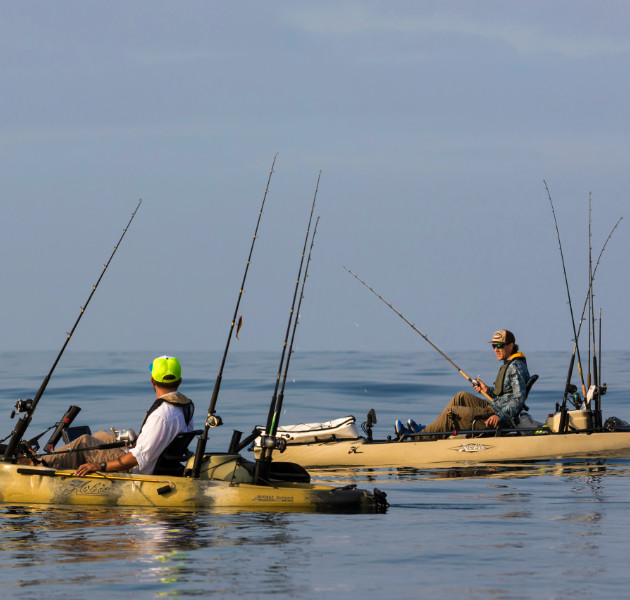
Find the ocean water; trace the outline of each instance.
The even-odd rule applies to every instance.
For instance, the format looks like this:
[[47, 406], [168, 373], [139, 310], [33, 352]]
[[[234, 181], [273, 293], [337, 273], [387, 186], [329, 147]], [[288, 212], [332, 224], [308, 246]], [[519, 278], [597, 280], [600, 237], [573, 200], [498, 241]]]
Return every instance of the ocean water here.
[[[472, 465], [461, 469], [320, 471], [313, 474], [316, 481], [355, 483], [365, 488], [377, 487], [387, 493], [390, 507], [380, 514], [293, 513], [238, 511], [162, 510], [0, 505], [0, 598], [42, 599], [202, 597], [223, 598], [284, 598], [361, 597], [501, 599], [554, 598], [620, 598], [628, 595], [627, 557], [630, 544], [630, 459], [593, 459], [547, 461], [511, 467]], [[399, 354], [325, 352], [293, 354], [281, 424], [320, 421], [354, 414], [360, 424], [371, 407], [377, 411], [376, 438], [392, 434], [395, 418], [430, 422], [458, 389], [469, 389], [467, 381], [436, 352]], [[153, 353], [79, 353], [65, 352], [37, 409], [26, 437], [32, 437], [54, 424], [72, 403], [83, 408], [75, 422], [93, 428], [137, 428], [152, 400], [148, 369]], [[279, 353], [232, 353], [227, 362], [217, 409], [226, 425], [211, 431], [209, 450], [226, 450], [234, 428], [247, 434], [256, 424], [264, 424], [278, 373]], [[1, 353], [3, 427], [0, 438], [9, 434], [14, 424], [9, 415], [17, 399], [33, 396], [53, 363], [57, 352]], [[528, 400], [531, 414], [542, 421], [561, 398], [569, 360], [568, 353], [529, 352], [530, 371], [541, 375]], [[183, 391], [197, 403], [197, 425], [202, 425], [222, 355], [191, 352], [180, 356], [183, 366]], [[615, 415], [630, 422], [630, 352], [604, 354], [602, 372], [609, 389], [603, 399], [604, 417]], [[498, 366], [491, 352], [461, 352], [451, 356], [469, 375], [493, 382]]]

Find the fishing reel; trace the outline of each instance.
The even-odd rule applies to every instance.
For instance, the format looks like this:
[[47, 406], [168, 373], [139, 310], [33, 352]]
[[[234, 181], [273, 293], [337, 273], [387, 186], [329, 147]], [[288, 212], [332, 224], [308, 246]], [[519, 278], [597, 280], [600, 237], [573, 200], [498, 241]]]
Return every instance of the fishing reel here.
[[223, 425], [223, 422], [220, 416], [216, 415], [209, 415], [207, 419], [207, 424], [209, 428], [217, 427]]
[[578, 389], [576, 385], [572, 384], [567, 384], [565, 391], [565, 398], [571, 401], [571, 402], [576, 409], [579, 409], [582, 404], [582, 398], [577, 392]]
[[580, 395], [576, 392], [570, 396], [571, 403], [572, 403], [576, 410], [580, 409], [583, 403], [583, 401]]
[[269, 450], [277, 450], [281, 453], [285, 451], [286, 447], [286, 439], [274, 437], [272, 436], [263, 435], [259, 438], [261, 447]]
[[116, 442], [122, 442], [129, 446], [133, 445], [136, 441], [138, 437], [136, 433], [133, 429], [125, 430], [115, 430], [112, 426], [110, 429], [114, 437]]
[[14, 416], [23, 412], [29, 412], [32, 410], [33, 400], [29, 399], [24, 400], [20, 399], [15, 403], [15, 409], [11, 412], [10, 416], [13, 420]]

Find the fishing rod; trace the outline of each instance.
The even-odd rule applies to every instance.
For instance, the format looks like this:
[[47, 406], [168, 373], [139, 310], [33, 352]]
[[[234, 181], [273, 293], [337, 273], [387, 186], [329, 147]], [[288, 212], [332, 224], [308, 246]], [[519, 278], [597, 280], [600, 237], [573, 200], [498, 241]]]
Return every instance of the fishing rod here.
[[[62, 436], [64, 431], [74, 420], [81, 410], [81, 408], [77, 406], [71, 405], [62, 418], [55, 426], [55, 430], [47, 442], [44, 447], [50, 451], [52, 451], [59, 440]], [[29, 446], [31, 441], [29, 440]]]
[[300, 315], [301, 302], [304, 297], [304, 289], [307, 277], [313, 247], [319, 221], [319, 216], [316, 221], [312, 237], [307, 261], [302, 282], [301, 292], [293, 324], [293, 329], [284, 371], [282, 384], [274, 412], [271, 427], [266, 430], [266, 437], [272, 440], [266, 462], [261, 469], [263, 471], [262, 480], [268, 480], [272, 452], [276, 445], [274, 440], [279, 424], [279, 417], [282, 411], [284, 395], [284, 391], [288, 373], [290, 360], [293, 352], [293, 345]]
[[595, 409], [595, 426], [596, 430], [601, 431], [602, 425], [601, 402], [601, 397], [606, 391], [606, 385], [601, 383], [602, 379], [601, 364], [602, 356], [601, 352], [602, 318], [602, 311], [600, 307], [599, 314], [599, 332], [598, 336], [599, 346], [599, 362], [598, 375], [599, 379], [598, 386], [598, 392], [596, 396]]
[[589, 283], [580, 318], [576, 337], [572, 354], [570, 361], [565, 388], [565, 399], [567, 394], [573, 393], [578, 390], [570, 385], [575, 357], [578, 347], [578, 342], [584, 317], [595, 278], [596, 273], [602, 257], [607, 246], [615, 231], [624, 217], [620, 217], [609, 233], [601, 249], [594, 267]]
[[[587, 381], [588, 393], [584, 401], [585, 406], [590, 410], [594, 420], [593, 425], [594, 429], [598, 431], [601, 430], [601, 392], [599, 382], [599, 378], [597, 360], [594, 303], [594, 293], [593, 278], [591, 233], [592, 219], [592, 198], [589, 192], [589, 284], [588, 288], [589, 324], [589, 359], [588, 361], [589, 369]], [[591, 380], [591, 367], [592, 369], [593, 378]], [[592, 364], [591, 361], [591, 349], [592, 351]], [[600, 350], [601, 348], [601, 337], [600, 339]]]
[[[593, 334], [592, 341], [592, 366], [593, 372], [592, 387], [589, 381], [589, 391], [593, 386], [594, 394], [598, 399], [600, 392], [600, 378], [598, 370], [596, 346], [595, 321], [594, 306], [594, 301], [593, 294], [591, 294], [592, 325]], [[597, 404], [597, 401], [594, 403]]]
[[587, 365], [588, 369], [586, 383], [587, 390], [589, 390], [591, 385], [591, 341], [592, 337], [591, 334], [594, 333], [591, 326], [593, 314], [593, 289], [590, 285], [590, 281], [592, 274], [592, 236], [591, 232], [592, 218], [591, 195], [589, 193], [588, 208], [588, 279], [589, 283], [588, 290], [588, 311], [587, 322], [588, 320]]
[[[578, 337], [575, 322], [571, 299], [562, 247], [557, 220], [549, 189], [545, 180], [543, 180], [548, 196], [550, 203], [555, 225], [561, 258], [562, 265], [567, 293], [575, 342], [575, 346], [577, 354], [578, 366], [578, 370], [580, 377], [582, 386], [583, 396], [586, 396], [586, 392], [578, 343]], [[566, 409], [567, 390], [570, 385], [570, 376], [569, 376], [565, 390], [563, 400], [563, 408]], [[570, 372], [572, 370], [574, 362], [574, 357], [571, 358]]]
[[[313, 247], [319, 221], [319, 217], [317, 217], [315, 225], [311, 239], [311, 243], [304, 273], [301, 290], [294, 321], [292, 334], [287, 356], [282, 384], [276, 407], [274, 411], [273, 419], [268, 434], [274, 436], [278, 426], [278, 418], [281, 412], [286, 381], [288, 373], [289, 365], [293, 350], [292, 350], [300, 314], [301, 303], [304, 296], [304, 289], [307, 277]], [[321, 176], [321, 170], [317, 182], [315, 196], [317, 195], [317, 191], [319, 184], [319, 179]]]
[[[74, 420], [81, 410], [81, 408], [77, 406], [70, 406], [67, 412], [65, 413], [60, 421], [52, 425], [36, 436], [26, 441], [26, 444], [31, 448], [35, 450], [39, 450], [39, 439], [49, 431], [54, 428], [55, 430], [44, 447], [51, 451], [62, 436], [64, 431]], [[0, 442], [2, 442], [13, 434], [12, 432], [2, 440]], [[13, 417], [16, 411], [13, 411], [11, 416]]]
[[317, 217], [312, 237], [307, 261], [302, 281], [302, 285], [292, 332], [284, 373], [281, 389], [278, 398], [277, 406], [275, 410], [271, 428], [268, 434], [273, 437], [276, 433], [279, 424], [278, 420], [281, 413], [284, 396], [284, 391], [288, 373], [290, 360], [293, 352], [293, 345], [300, 315], [301, 304], [304, 297], [304, 290], [311, 258], [312, 251], [320, 217]]
[[112, 252], [100, 275], [80, 312], [70, 332], [66, 334], [66, 339], [49, 372], [45, 377], [36, 394], [33, 399], [19, 400], [16, 404], [16, 411], [12, 414], [18, 414], [24, 411], [24, 416], [19, 419], [4, 453], [2, 460], [7, 461], [14, 455], [19, 443], [32, 419], [36, 406], [44, 393], [55, 369], [63, 354], [83, 315], [121, 243], [142, 202], [141, 198], [137, 205]]
[[268, 194], [271, 178], [274, 172], [274, 167], [277, 156], [277, 152], [273, 159], [261, 205], [251, 245], [238, 295], [234, 313], [230, 326], [226, 346], [223, 355], [218, 375], [215, 381], [204, 429], [202, 434], [198, 439], [192, 470], [192, 478], [199, 478], [201, 469], [201, 465], [207, 444], [208, 436], [210, 428], [222, 425], [222, 421], [221, 417], [215, 414], [217, 401], [222, 380], [222, 376], [233, 332], [237, 318], [239, 306], [244, 291], [245, 283], [249, 268], [265, 203]]
[[[591, 283], [590, 288], [591, 292], [590, 297], [591, 323], [592, 327], [592, 358], [593, 380], [592, 382], [595, 387], [595, 393], [598, 399], [600, 394], [600, 376], [598, 371], [598, 367], [596, 345], [595, 320], [594, 301], [594, 289]], [[592, 263], [590, 253], [592, 251], [589, 243], [589, 265], [591, 270], [590, 276], [592, 279]], [[589, 194], [589, 231], [591, 221], [590, 217], [591, 211], [591, 194]], [[589, 378], [589, 391], [591, 386]], [[600, 340], [600, 350], [601, 348], [601, 338]], [[596, 400], [595, 405], [599, 404]], [[600, 310], [600, 318], [601, 316], [601, 308]], [[591, 364], [589, 360], [589, 365]]]
[[[286, 333], [281, 354], [280, 362], [273, 394], [269, 410], [266, 426], [266, 438], [261, 445], [261, 453], [256, 461], [255, 482], [259, 483], [263, 481], [268, 473], [271, 456], [271, 451], [276, 443], [271, 434], [271, 429], [275, 430], [277, 413], [278, 389], [283, 367], [285, 354], [294, 314], [294, 309], [299, 288], [303, 265], [306, 252], [312, 219], [315, 206], [321, 173], [320, 171], [318, 177], [306, 232], [295, 288], [288, 321]], [[271, 444], [271, 448], [266, 448], [266, 443]]]
[[[460, 374], [465, 378], [474, 386], [479, 383], [467, 374], [432, 342], [426, 335], [419, 331], [413, 323], [412, 323], [398, 311], [386, 300], [377, 292], [348, 268], [344, 266], [344, 269], [353, 276], [373, 293], [404, 321], [417, 333], [422, 337], [444, 358], [457, 369]], [[494, 400], [485, 391], [480, 390], [480, 393], [486, 397], [491, 402]]]
[[293, 351], [293, 345], [296, 331], [300, 315], [301, 302], [304, 297], [304, 289], [308, 273], [308, 268], [310, 263], [312, 250], [319, 220], [318, 216], [311, 239], [311, 244], [302, 282], [302, 286], [294, 321], [292, 334], [285, 366], [282, 384], [273, 416], [272, 424], [270, 428], [266, 430], [265, 438], [272, 440], [267, 446], [264, 439], [261, 445], [269, 450], [261, 469], [261, 480], [266, 481], [269, 479], [269, 474], [273, 449], [277, 448], [282, 451], [283, 445], [278, 446], [274, 440], [279, 424], [279, 417], [282, 411], [284, 392], [290, 361]]
[[[52, 434], [45, 447], [52, 450], [62, 435], [64, 430], [70, 425], [81, 409], [76, 406], [70, 406], [68, 410], [59, 422], [52, 425], [42, 432], [33, 438], [31, 438], [26, 442], [32, 449], [39, 450], [39, 439], [52, 429], [55, 428], [55, 432]], [[0, 444], [13, 435], [13, 432], [12, 432], [0, 441]], [[12, 411], [11, 418], [15, 417], [15, 411]]]
[[36, 452], [24, 454], [18, 453], [11, 457], [14, 459], [24, 457], [32, 459], [37, 459], [48, 456], [67, 454], [91, 451], [92, 450], [102, 450], [119, 448], [128, 446], [130, 445], [128, 441], [117, 441], [115, 442], [106, 443], [94, 446], [77, 449], [53, 450], [42, 452]]

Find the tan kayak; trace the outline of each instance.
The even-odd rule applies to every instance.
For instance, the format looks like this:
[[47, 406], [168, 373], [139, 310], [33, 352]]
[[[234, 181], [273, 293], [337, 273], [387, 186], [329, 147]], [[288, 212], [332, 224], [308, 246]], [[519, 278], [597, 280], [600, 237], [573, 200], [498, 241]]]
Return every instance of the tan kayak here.
[[558, 416], [549, 417], [545, 426], [537, 429], [508, 430], [498, 435], [464, 433], [436, 441], [427, 435], [418, 434], [401, 439], [371, 440], [362, 436], [349, 438], [337, 435], [326, 436], [322, 431], [302, 442], [295, 432], [296, 426], [290, 426], [285, 452], [274, 454], [274, 459], [293, 462], [308, 468], [337, 467], [402, 467], [419, 468], [431, 465], [446, 465], [494, 462], [514, 462], [576, 457], [597, 457], [630, 455], [630, 431], [626, 430], [595, 432], [585, 429], [586, 422], [581, 411], [570, 411], [569, 416], [570, 430], [565, 433], [557, 433]]
[[4, 462], [0, 463], [0, 503], [115, 506], [190, 507], [222, 508], [273, 511], [365, 510], [370, 511], [386, 507], [385, 494], [376, 489], [373, 493], [359, 489], [353, 485], [337, 487], [308, 483], [273, 481], [268, 485], [254, 484], [250, 469], [245, 468], [246, 461], [238, 455], [219, 455], [206, 457], [200, 478], [169, 476], [139, 475], [124, 473], [95, 473], [80, 477], [74, 476], [72, 471], [61, 471], [42, 466], [26, 466]]

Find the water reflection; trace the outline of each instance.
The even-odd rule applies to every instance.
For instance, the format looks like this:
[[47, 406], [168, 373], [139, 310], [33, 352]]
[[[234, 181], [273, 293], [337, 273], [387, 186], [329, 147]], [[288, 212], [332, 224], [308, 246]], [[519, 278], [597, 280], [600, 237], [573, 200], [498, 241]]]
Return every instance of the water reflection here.
[[[247, 513], [219, 515], [207, 512], [96, 508], [22, 506], [4, 506], [0, 511], [0, 550], [5, 568], [17, 568], [23, 574], [14, 586], [23, 587], [44, 585], [48, 588], [74, 586], [89, 580], [91, 586], [115, 586], [117, 581], [125, 580], [127, 587], [137, 585], [144, 590], [156, 586], [156, 595], [178, 595], [183, 586], [187, 595], [202, 595], [208, 593], [208, 584], [234, 592], [241, 584], [243, 564], [250, 561], [242, 550], [252, 548], [264, 552], [264, 547], [273, 547], [276, 558], [264, 566], [265, 576], [271, 582], [281, 572], [288, 586], [298, 585], [289, 571], [297, 576], [300, 554], [294, 548], [309, 540], [301, 536], [299, 545], [288, 525], [292, 516], [281, 513]], [[198, 553], [202, 551], [206, 560], [200, 562]], [[69, 581], [69, 566], [75, 571]], [[256, 563], [260, 559], [252, 557], [251, 562]], [[161, 589], [167, 584], [168, 592]]]
[[[72, 507], [6, 506], [0, 513], [0, 548], [4, 551], [14, 552], [17, 561], [34, 565], [44, 563], [108, 560], [115, 557], [124, 559], [144, 550], [155, 552], [165, 545], [185, 548], [194, 538], [197, 524], [185, 515], [161, 513], [140, 513], [110, 508], [97, 508], [89, 509]], [[134, 535], [139, 529], [143, 531], [142, 537]]]
[[594, 485], [601, 485], [601, 476], [606, 474], [619, 475], [630, 475], [630, 463], [626, 460], [598, 459], [566, 459], [555, 461], [523, 461], [516, 463], [443, 464], [438, 467], [434, 466], [423, 468], [397, 467], [364, 468], [360, 469], [340, 468], [318, 469], [308, 470], [312, 477], [322, 483], [334, 483], [338, 485], [345, 483], [354, 483], [358, 485], [373, 484], [382, 484], [390, 480], [410, 481], [463, 478], [501, 478], [506, 479], [551, 476], [573, 477], [580, 480], [586, 478]]

